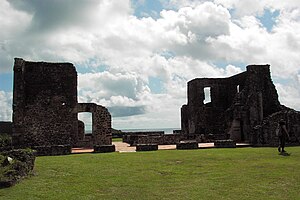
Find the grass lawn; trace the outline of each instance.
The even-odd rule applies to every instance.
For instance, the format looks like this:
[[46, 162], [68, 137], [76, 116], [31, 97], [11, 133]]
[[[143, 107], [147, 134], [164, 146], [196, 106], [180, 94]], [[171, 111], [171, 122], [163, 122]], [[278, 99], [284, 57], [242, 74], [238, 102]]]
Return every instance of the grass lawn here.
[[0, 190], [0, 199], [6, 200], [29, 199], [124, 199], [241, 199], [300, 199], [300, 147], [290, 147], [286, 149], [292, 155], [288, 156], [279, 156], [276, 148], [257, 148], [223, 149], [175, 150], [164, 150], [152, 152], [89, 154], [81, 154], [65, 156], [38, 157], [36, 161], [35, 175], [28, 178], [13, 187]]
[[112, 138], [112, 142], [122, 142], [122, 138]]

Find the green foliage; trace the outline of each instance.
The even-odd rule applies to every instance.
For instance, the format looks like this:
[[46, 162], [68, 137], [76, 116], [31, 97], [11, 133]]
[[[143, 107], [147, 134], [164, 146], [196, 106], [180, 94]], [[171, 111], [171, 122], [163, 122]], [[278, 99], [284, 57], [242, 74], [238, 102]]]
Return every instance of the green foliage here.
[[[3, 187], [8, 187], [13, 185], [17, 182], [23, 177], [27, 176], [31, 171], [33, 169], [35, 158], [34, 151], [30, 149], [17, 149], [19, 150], [14, 150], [3, 152], [0, 155], [0, 188]], [[13, 159], [11, 163], [7, 162], [3, 162], [9, 157]]]
[[38, 157], [36, 161], [35, 172], [37, 176], [25, 180], [10, 188], [0, 190], [0, 199], [128, 199], [254, 199], [300, 199], [300, 147], [290, 147], [286, 149], [292, 155], [288, 156], [278, 155], [277, 148], [258, 148], [224, 149], [176, 150], [165, 150], [150, 152], [122, 153], [92, 154], [79, 154], [66, 156]]
[[121, 130], [113, 129], [112, 127], [112, 137], [115, 138], [122, 138], [124, 134]]

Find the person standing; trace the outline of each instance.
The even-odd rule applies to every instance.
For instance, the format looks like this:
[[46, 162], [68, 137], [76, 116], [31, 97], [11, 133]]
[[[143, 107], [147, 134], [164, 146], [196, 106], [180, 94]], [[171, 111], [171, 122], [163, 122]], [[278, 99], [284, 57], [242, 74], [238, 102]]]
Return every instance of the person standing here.
[[286, 141], [290, 137], [288, 132], [286, 128], [286, 124], [284, 120], [282, 118], [279, 122], [278, 129], [277, 127], [276, 133], [278, 137], [279, 141], [278, 151], [283, 153], [287, 151], [284, 150]]

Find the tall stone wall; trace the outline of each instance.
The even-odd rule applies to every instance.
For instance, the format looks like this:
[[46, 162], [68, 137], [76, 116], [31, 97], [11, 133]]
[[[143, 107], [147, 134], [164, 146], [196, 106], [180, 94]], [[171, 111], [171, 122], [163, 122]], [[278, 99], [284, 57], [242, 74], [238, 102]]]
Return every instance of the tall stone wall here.
[[[237, 88], [241, 91], [244, 87], [246, 73], [243, 73], [230, 78], [198, 78], [188, 82], [188, 104], [182, 106], [181, 113], [182, 117], [181, 120], [182, 129], [183, 133], [188, 134], [225, 134], [226, 126], [225, 119], [225, 111], [233, 104], [235, 96], [238, 93]], [[209, 86], [211, 97], [211, 102], [204, 104], [204, 88]]]
[[54, 145], [71, 145], [72, 137], [77, 137], [77, 114], [75, 109], [77, 105], [77, 73], [74, 66], [70, 63], [56, 63], [34, 62], [29, 62], [22, 59], [16, 58], [14, 66], [14, 82], [13, 105], [13, 146], [18, 147], [51, 146]]
[[[182, 132], [185, 134], [224, 135], [224, 138], [230, 138], [236, 141], [247, 141], [254, 142], [253, 133], [254, 127], [262, 125], [264, 120], [275, 120], [267, 117], [281, 111], [287, 110], [287, 108], [281, 105], [278, 99], [278, 95], [271, 78], [269, 65], [248, 65], [247, 71], [228, 78], [198, 78], [188, 82], [188, 101], [187, 105], [183, 105], [181, 109], [181, 120]], [[204, 87], [210, 87], [211, 95], [211, 102], [204, 104]], [[266, 137], [267, 143], [271, 143], [270, 137]], [[300, 121], [295, 123], [300, 124]]]
[[[91, 147], [97, 145], [112, 145], [111, 126], [111, 115], [105, 107], [91, 103], [77, 103], [77, 73], [75, 67], [70, 63], [29, 62], [16, 57], [14, 67], [14, 82], [13, 105], [13, 132], [12, 136], [13, 146], [17, 148], [30, 147], [38, 150], [38, 155], [56, 155], [70, 153], [72, 147], [78, 146]], [[91, 137], [85, 137], [84, 128], [84, 123], [78, 120], [78, 112], [92, 112], [93, 133]]]

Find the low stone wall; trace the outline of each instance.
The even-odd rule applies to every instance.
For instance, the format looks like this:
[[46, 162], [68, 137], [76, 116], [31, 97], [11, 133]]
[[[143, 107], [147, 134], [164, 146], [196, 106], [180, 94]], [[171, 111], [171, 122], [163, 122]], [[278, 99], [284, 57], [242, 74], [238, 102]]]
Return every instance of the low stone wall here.
[[182, 150], [193, 149], [198, 149], [198, 142], [195, 140], [188, 140], [184, 141], [180, 141], [180, 142], [176, 144], [176, 149]]
[[289, 133], [290, 137], [290, 141], [287, 142], [287, 145], [300, 145], [300, 112], [290, 109], [284, 108], [286, 109], [281, 111], [273, 114], [267, 117], [263, 120], [262, 124], [255, 127], [253, 129], [250, 134], [250, 143], [254, 146], [278, 146], [278, 136], [276, 136], [276, 129], [280, 120], [283, 119], [286, 123], [286, 127]]
[[217, 148], [236, 148], [236, 142], [232, 140], [217, 140], [214, 142], [214, 146]]
[[[198, 142], [198, 143], [205, 142], [210, 142], [214, 141], [214, 137], [202, 134], [195, 135], [181, 134], [150, 134], [146, 135], [138, 134], [139, 135], [134, 134], [132, 135], [125, 135], [123, 138], [123, 142], [125, 142], [131, 145], [131, 146], [135, 146], [138, 144], [151, 144], [166, 145], [170, 145], [179, 143], [180, 141], [187, 140], [194, 140]], [[225, 138], [225, 136], [220, 137], [222, 136], [217, 135], [216, 138]]]
[[[123, 142], [130, 144], [131, 146], [135, 146], [136, 144], [140, 144], [140, 142], [138, 142], [139, 138], [142, 137], [153, 136], [151, 137], [156, 136], [156, 137], [164, 135], [164, 131], [151, 131], [147, 132], [124, 132], [123, 138]], [[153, 143], [151, 142], [145, 142], [148, 143]]]
[[9, 187], [15, 184], [19, 181], [24, 177], [31, 173], [34, 167], [34, 163], [35, 161], [36, 155], [34, 151], [30, 150], [16, 149], [18, 150], [14, 150], [3, 152], [2, 152], [0, 156], [2, 162], [0, 163], [2, 168], [4, 169], [3, 172], [0, 177], [0, 188]]
[[94, 148], [94, 153], [102, 153], [115, 152], [115, 145], [95, 145]]
[[158, 150], [158, 145], [156, 144], [137, 144], [136, 147], [136, 151], [154, 151]]
[[72, 150], [70, 145], [55, 145], [51, 146], [36, 146], [32, 148], [37, 151], [37, 155], [40, 156], [49, 156], [62, 155], [66, 155], [71, 153], [71, 149]]

